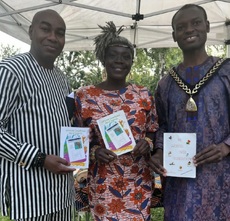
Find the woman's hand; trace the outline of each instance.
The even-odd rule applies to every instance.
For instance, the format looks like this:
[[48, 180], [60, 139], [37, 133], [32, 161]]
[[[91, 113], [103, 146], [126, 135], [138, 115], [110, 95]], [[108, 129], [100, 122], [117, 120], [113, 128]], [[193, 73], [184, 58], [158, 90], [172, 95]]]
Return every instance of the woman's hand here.
[[142, 156], [146, 154], [149, 154], [150, 152], [150, 146], [148, 142], [149, 141], [144, 140], [146, 139], [141, 139], [141, 141], [140, 139], [134, 148], [132, 152], [134, 155], [135, 156]]
[[109, 163], [117, 158], [117, 156], [114, 152], [109, 150], [105, 148], [99, 147], [101, 148], [96, 149], [95, 152], [95, 158], [98, 162], [103, 163]]

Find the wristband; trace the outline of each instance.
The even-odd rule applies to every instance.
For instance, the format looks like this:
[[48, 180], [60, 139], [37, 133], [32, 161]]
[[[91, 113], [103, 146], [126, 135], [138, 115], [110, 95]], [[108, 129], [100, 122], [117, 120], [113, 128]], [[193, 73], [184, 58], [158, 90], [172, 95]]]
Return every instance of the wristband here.
[[153, 151], [153, 144], [152, 140], [148, 137], [145, 137], [144, 140], [146, 140], [148, 142], [150, 149], [150, 151]]
[[101, 146], [97, 145], [95, 145], [91, 148], [90, 153], [90, 159], [91, 161], [95, 161], [96, 160], [95, 155], [96, 150], [99, 148], [101, 148]]
[[44, 165], [45, 160], [46, 156], [46, 154], [45, 153], [37, 152], [37, 153], [33, 162], [33, 167], [43, 167]]

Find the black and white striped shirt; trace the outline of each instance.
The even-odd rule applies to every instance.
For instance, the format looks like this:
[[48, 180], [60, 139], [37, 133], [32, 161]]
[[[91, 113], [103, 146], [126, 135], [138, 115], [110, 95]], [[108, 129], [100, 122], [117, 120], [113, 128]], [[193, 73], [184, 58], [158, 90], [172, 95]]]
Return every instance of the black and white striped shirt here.
[[48, 154], [59, 155], [60, 126], [70, 126], [67, 109], [65, 101], [69, 90], [66, 79], [59, 69], [55, 68], [49, 70], [41, 67], [30, 53], [25, 53], [0, 62], [0, 156], [1, 160], [0, 187], [0, 204], [3, 215], [7, 215], [7, 203], [10, 203], [11, 218], [15, 219], [33, 217], [39, 216], [60, 210], [74, 203], [74, 192], [73, 177], [71, 173], [68, 175], [56, 175], [42, 168], [35, 168], [31, 167], [35, 154], [39, 151]]

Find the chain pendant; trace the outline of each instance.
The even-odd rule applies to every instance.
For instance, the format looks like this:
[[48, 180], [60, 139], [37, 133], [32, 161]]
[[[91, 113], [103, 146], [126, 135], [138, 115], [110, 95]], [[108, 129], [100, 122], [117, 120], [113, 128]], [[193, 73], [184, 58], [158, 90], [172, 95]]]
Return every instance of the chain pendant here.
[[196, 112], [197, 110], [197, 106], [193, 98], [192, 97], [191, 95], [190, 97], [186, 104], [186, 111], [191, 112]]
[[[186, 105], [186, 111], [191, 112], [196, 112], [197, 110], [197, 106], [193, 98], [192, 99], [192, 95], [197, 94], [199, 90], [201, 87], [202, 86], [206, 85], [206, 84], [210, 78], [214, 75], [221, 66], [221, 64], [227, 59], [219, 59], [206, 74], [197, 84], [193, 86], [185, 84], [184, 82], [176, 71], [175, 67], [174, 69], [173, 67], [169, 72], [169, 73], [176, 82], [180, 88], [186, 92], [190, 97], [187, 102]], [[192, 87], [193, 89], [190, 88]]]

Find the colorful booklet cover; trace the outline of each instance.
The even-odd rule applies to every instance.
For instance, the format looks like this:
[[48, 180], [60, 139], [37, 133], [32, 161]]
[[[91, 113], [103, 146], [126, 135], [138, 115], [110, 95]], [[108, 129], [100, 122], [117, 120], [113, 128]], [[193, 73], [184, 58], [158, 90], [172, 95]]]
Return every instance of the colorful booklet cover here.
[[136, 144], [124, 112], [122, 109], [121, 111], [119, 111], [97, 120], [98, 125], [104, 141], [106, 148], [114, 152], [118, 155], [120, 155], [129, 152], [133, 150]]
[[178, 177], [192, 178], [196, 178], [196, 168], [194, 164], [193, 163], [193, 159], [191, 159], [195, 156], [196, 152], [196, 134], [194, 133], [164, 133], [164, 148], [163, 165], [164, 167], [167, 171], [167, 176]]
[[77, 168], [79, 169], [88, 168], [89, 162], [89, 128], [75, 127], [61, 127], [60, 153], [60, 157], [65, 158], [71, 165], [71, 167]]

